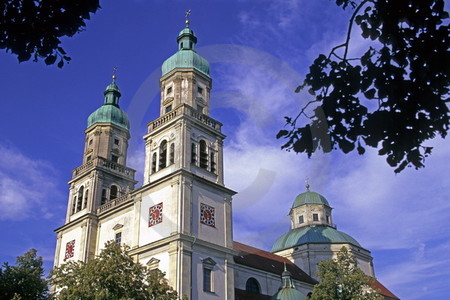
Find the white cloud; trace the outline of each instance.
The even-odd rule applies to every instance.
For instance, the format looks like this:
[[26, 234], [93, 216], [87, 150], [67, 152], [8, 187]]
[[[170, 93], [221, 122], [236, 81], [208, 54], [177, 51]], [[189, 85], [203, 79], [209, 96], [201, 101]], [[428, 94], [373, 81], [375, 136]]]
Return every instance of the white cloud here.
[[28, 157], [12, 146], [0, 144], [0, 174], [0, 220], [21, 220], [27, 217], [48, 219], [53, 217], [49, 195], [58, 195], [56, 188], [55, 172], [53, 168], [49, 163]]
[[[295, 114], [298, 104], [298, 95], [293, 93], [292, 83], [300, 76], [287, 67], [283, 68], [281, 64], [273, 62], [274, 58], [266, 57], [262, 59], [255, 58], [255, 53], [248, 52], [240, 56], [242, 60], [248, 63], [252, 59], [257, 59], [259, 63], [258, 69], [250, 70], [246, 64], [231, 67], [224, 70], [221, 81], [232, 93], [222, 92], [220, 102], [222, 106], [231, 107], [238, 111], [241, 116], [239, 125], [225, 145], [225, 179], [227, 186], [238, 191], [233, 203], [234, 217], [235, 239], [259, 247], [269, 250], [276, 237], [288, 230], [289, 222], [287, 214], [295, 196], [305, 190], [305, 181], [307, 177], [314, 178], [316, 188], [326, 182], [329, 164], [329, 156], [320, 154], [310, 160], [304, 156], [282, 151], [280, 147], [283, 142], [275, 139], [276, 132], [284, 126], [283, 116]], [[290, 80], [286, 80], [286, 74], [291, 74]]]
[[142, 186], [144, 173], [145, 161], [145, 155], [144, 146], [143, 142], [138, 142], [134, 143], [132, 148], [130, 146], [127, 161], [127, 166], [136, 170], [135, 176], [135, 180], [139, 181], [138, 182], [136, 186]]

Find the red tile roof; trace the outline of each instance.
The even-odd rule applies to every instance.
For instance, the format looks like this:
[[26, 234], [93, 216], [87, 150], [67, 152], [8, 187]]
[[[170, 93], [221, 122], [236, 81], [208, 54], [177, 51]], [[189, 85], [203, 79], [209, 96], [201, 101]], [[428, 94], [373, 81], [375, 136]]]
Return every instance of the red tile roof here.
[[[313, 284], [319, 283], [312, 278], [288, 259], [272, 253], [247, 245], [234, 241], [233, 248], [240, 253], [234, 257], [236, 263], [269, 272], [281, 276], [284, 269], [284, 264], [285, 262], [288, 270], [294, 279]], [[380, 292], [380, 294], [390, 299], [401, 300], [390, 291], [375, 278], [372, 282], [372, 287]], [[240, 298], [236, 295], [236, 299], [245, 299], [252, 300], [266, 299], [267, 296], [251, 294], [243, 290], [235, 289], [236, 293]]]
[[300, 281], [313, 284], [318, 282], [312, 278], [308, 275], [296, 265], [288, 259], [272, 253], [256, 248], [234, 241], [234, 246], [232, 247], [240, 253], [234, 257], [234, 261], [238, 264], [247, 266], [269, 272], [274, 274], [280, 276], [284, 270], [284, 263], [286, 263], [287, 269], [292, 275], [293, 278]]
[[374, 279], [371, 284], [372, 288], [373, 288], [379, 292], [379, 294], [380, 294], [386, 297], [389, 297], [389, 299], [398, 299], [398, 300], [400, 299], [396, 296], [390, 291], [382, 284], [375, 278]]

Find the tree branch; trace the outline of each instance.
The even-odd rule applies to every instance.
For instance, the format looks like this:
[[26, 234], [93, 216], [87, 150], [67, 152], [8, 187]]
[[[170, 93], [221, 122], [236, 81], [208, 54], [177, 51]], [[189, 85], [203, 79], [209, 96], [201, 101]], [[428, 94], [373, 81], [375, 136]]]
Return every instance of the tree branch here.
[[347, 35], [345, 43], [342, 45], [345, 45], [345, 49], [344, 53], [343, 60], [346, 60], [347, 58], [348, 51], [349, 47], [349, 42], [350, 40], [353, 23], [356, 16], [359, 11], [366, 3], [370, 2], [374, 3], [374, 1], [372, 0], [364, 0], [358, 5], [353, 13], [351, 18], [349, 22], [349, 26], [347, 31]]

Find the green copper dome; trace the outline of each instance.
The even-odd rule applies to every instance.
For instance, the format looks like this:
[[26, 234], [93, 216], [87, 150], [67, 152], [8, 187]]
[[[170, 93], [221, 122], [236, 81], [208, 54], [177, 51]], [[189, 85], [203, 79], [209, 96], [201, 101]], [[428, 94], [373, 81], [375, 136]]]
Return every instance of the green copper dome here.
[[205, 75], [209, 77], [210, 68], [208, 61], [196, 53], [194, 48], [197, 41], [197, 39], [193, 31], [189, 27], [185, 27], [179, 34], [177, 41], [179, 46], [177, 52], [166, 60], [162, 65], [162, 76], [177, 68], [193, 68], [199, 71]]
[[330, 207], [330, 206], [326, 198], [319, 194], [315, 192], [311, 192], [309, 189], [305, 192], [300, 194], [296, 197], [292, 206], [292, 208], [295, 208], [302, 205], [309, 204], [319, 204], [324, 205]]
[[271, 300], [302, 300], [307, 299], [303, 294], [294, 288], [283, 288], [276, 293], [276, 294], [271, 297]]
[[291, 230], [277, 239], [272, 248], [271, 252], [276, 252], [285, 249], [294, 247], [299, 246], [303, 244], [316, 243], [347, 243], [352, 244], [356, 246], [361, 247], [361, 246], [354, 238], [347, 234], [325, 225], [315, 225], [311, 226], [301, 227]]
[[282, 286], [280, 290], [274, 295], [271, 298], [271, 300], [302, 300], [307, 299], [302, 293], [295, 289], [295, 287], [291, 274], [286, 268], [286, 263], [284, 267], [284, 271], [282, 274]]
[[111, 123], [123, 128], [129, 131], [129, 120], [127, 115], [124, 111], [119, 108], [118, 102], [121, 95], [120, 91], [118, 87], [114, 81], [107, 86], [104, 93], [105, 97], [104, 104], [90, 115], [87, 122], [87, 128], [88, 128], [97, 123]]

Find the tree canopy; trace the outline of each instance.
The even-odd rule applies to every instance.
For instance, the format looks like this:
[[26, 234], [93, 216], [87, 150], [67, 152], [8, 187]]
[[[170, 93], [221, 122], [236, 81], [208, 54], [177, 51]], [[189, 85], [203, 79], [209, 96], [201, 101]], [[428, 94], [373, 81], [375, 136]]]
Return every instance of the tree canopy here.
[[[326, 153], [338, 148], [345, 154], [356, 150], [360, 154], [364, 154], [367, 147], [378, 148], [378, 154], [386, 157], [387, 163], [394, 168], [396, 173], [401, 172], [406, 166], [423, 167], [425, 159], [431, 152], [432, 147], [426, 145], [427, 141], [437, 136], [444, 138], [447, 134], [450, 122], [449, 103], [449, 73], [450, 67], [449, 46], [450, 38], [448, 20], [449, 13], [444, 10], [445, 0], [335, 0], [336, 4], [344, 9], [353, 9], [344, 43], [333, 47], [329, 54], [320, 54], [311, 65], [303, 83], [297, 88], [296, 92], [306, 89], [310, 95], [296, 117], [286, 117], [287, 129], [279, 132], [276, 138], [284, 138], [286, 142], [281, 148], [296, 152], [306, 153], [309, 157], [320, 148]], [[362, 37], [366, 43], [366, 51], [360, 56], [351, 57], [352, 43], [351, 37], [355, 26], [360, 28]], [[299, 126], [300, 119], [307, 121]]]
[[340, 251], [337, 255], [337, 258], [320, 262], [318, 266], [319, 270], [318, 275], [321, 279], [319, 283], [314, 286], [310, 300], [327, 300], [331, 299], [344, 300], [383, 300], [384, 298], [371, 288], [371, 280], [375, 280], [372, 278], [364, 274], [362, 270], [357, 267], [357, 262], [354, 256], [350, 253], [348, 251], [346, 247], [342, 247]]
[[34, 300], [48, 299], [48, 290], [47, 281], [43, 278], [44, 272], [42, 258], [37, 256], [37, 252], [35, 249], [31, 249], [22, 256], [18, 256], [16, 262], [16, 266], [11, 266], [6, 263], [0, 268], [0, 299], [36, 299]]
[[128, 254], [126, 247], [121, 247], [110, 241], [106, 245], [99, 256], [85, 263], [80, 261], [76, 262], [70, 261], [52, 270], [50, 283], [55, 288], [58, 293], [58, 299], [83, 299], [88, 300], [92, 299], [99, 300], [151, 299], [172, 300], [178, 299], [177, 293], [169, 286], [167, 281], [164, 277], [164, 273], [159, 270], [149, 270], [147, 267], [135, 262], [132, 257]]
[[20, 62], [27, 61], [33, 58], [34, 62], [42, 58], [47, 65], [53, 64], [58, 60], [57, 66], [61, 68], [67, 62], [71, 59], [66, 52], [61, 46], [61, 38], [65, 36], [70, 37], [83, 30], [86, 25], [85, 20], [90, 20], [90, 13], [94, 13], [100, 8], [98, 0], [61, 0], [57, 1], [51, 0], [36, 0], [32, 1], [14, 0], [7, 0], [5, 1], [0, 1], [0, 48], [15, 54]]

